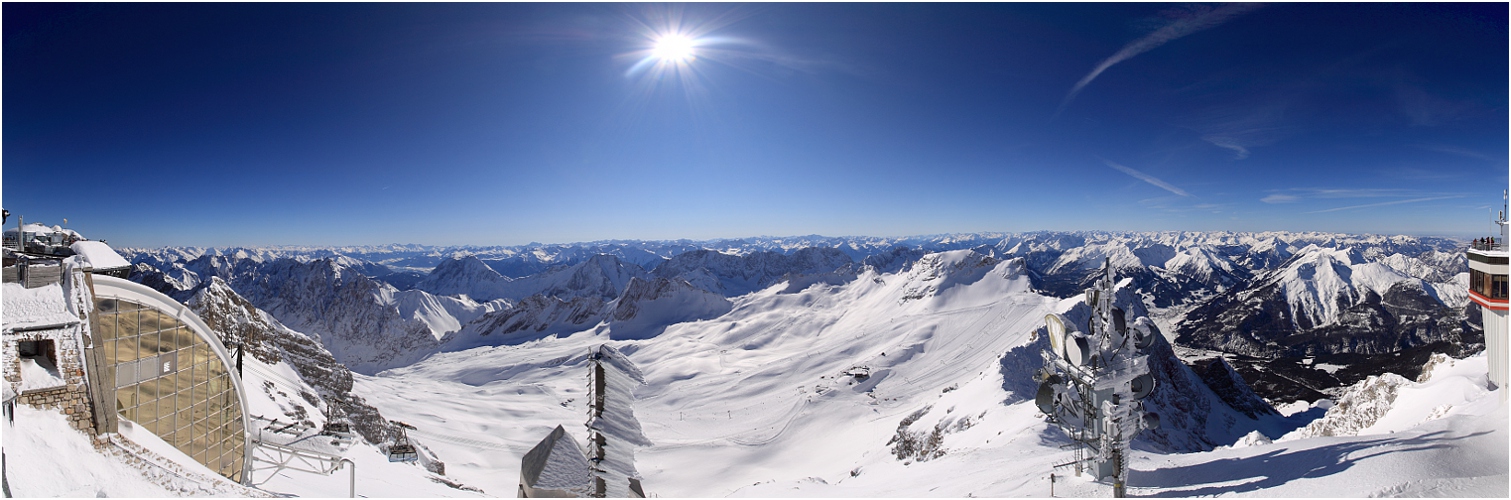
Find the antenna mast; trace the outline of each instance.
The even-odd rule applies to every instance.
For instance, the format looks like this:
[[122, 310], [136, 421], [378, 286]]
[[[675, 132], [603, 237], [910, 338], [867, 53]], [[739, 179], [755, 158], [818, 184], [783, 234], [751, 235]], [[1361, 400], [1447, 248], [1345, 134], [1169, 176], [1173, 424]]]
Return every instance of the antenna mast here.
[[1158, 415], [1145, 411], [1141, 401], [1154, 391], [1155, 381], [1149, 371], [1146, 351], [1159, 335], [1157, 327], [1146, 317], [1140, 317], [1130, 325], [1123, 310], [1113, 305], [1115, 295], [1111, 264], [1109, 259], [1104, 262], [1103, 275], [1086, 291], [1085, 302], [1091, 311], [1086, 333], [1076, 331], [1072, 323], [1056, 313], [1045, 317], [1051, 348], [1043, 353], [1044, 367], [1034, 375], [1040, 385], [1036, 398], [1037, 405], [1051, 423], [1055, 423], [1074, 441], [1075, 455], [1072, 461], [1054, 467], [1074, 466], [1076, 475], [1088, 469], [1099, 479], [1111, 479], [1115, 497], [1124, 498], [1127, 478], [1127, 457], [1130, 440], [1142, 431], [1159, 427]]

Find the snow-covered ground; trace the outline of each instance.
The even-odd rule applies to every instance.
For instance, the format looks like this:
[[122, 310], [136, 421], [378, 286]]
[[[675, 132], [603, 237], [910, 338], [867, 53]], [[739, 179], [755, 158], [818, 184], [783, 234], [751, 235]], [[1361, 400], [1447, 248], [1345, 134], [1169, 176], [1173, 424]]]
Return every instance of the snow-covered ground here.
[[[136, 463], [121, 455], [98, 452], [86, 434], [70, 427], [64, 414], [56, 410], [44, 410], [18, 405], [15, 409], [14, 422], [2, 424], [4, 431], [5, 476], [12, 495], [18, 497], [165, 497], [192, 496], [245, 497], [246, 492], [193, 462], [184, 467], [192, 473], [210, 473], [206, 478], [179, 477], [155, 466]], [[149, 434], [150, 441], [162, 442]]]
[[[607, 342], [635, 362], [647, 382], [636, 391], [635, 414], [652, 445], [635, 452], [646, 493], [661, 497], [777, 496], [1048, 496], [1053, 473], [1056, 496], [1111, 496], [1111, 487], [1051, 466], [1071, 461], [1070, 441], [1040, 416], [1029, 395], [1012, 393], [1030, 374], [1023, 362], [1004, 363], [1003, 354], [1028, 345], [1047, 312], [1063, 312], [1068, 302], [1035, 293], [1021, 260], [999, 260], [964, 250], [927, 255], [902, 271], [880, 273], [870, 267], [838, 285], [821, 279], [802, 289], [784, 282], [731, 298], [716, 316], [670, 325], [647, 339], [636, 324], [607, 322], [573, 333], [521, 343], [436, 353], [417, 363], [368, 376], [357, 374], [354, 391], [389, 417], [417, 426], [409, 434], [447, 463], [444, 477], [413, 464], [388, 462], [381, 450], [360, 442], [344, 453], [355, 462], [358, 494], [370, 497], [514, 496], [522, 456], [559, 424], [580, 444], [586, 437], [589, 350]], [[1136, 440], [1130, 460], [1130, 496], [1508, 496], [1507, 407], [1486, 387], [1484, 355], [1436, 365], [1423, 381], [1380, 378], [1350, 388], [1320, 421], [1329, 433], [1302, 428], [1282, 436], [1223, 434], [1233, 441], [1208, 452], [1175, 453]], [[60, 414], [20, 408], [15, 428], [5, 428], [8, 479], [20, 496], [158, 496], [232, 493], [163, 486], [120, 460], [93, 452], [83, 434], [67, 428]], [[244, 377], [250, 415], [323, 424], [323, 413], [304, 393], [317, 392], [283, 361], [268, 365], [247, 356]], [[277, 494], [328, 497], [347, 495], [347, 470], [328, 477], [296, 472], [253, 476], [256, 486]], [[1298, 404], [1281, 409], [1285, 415], [1316, 415], [1330, 402], [1311, 412]], [[413, 311], [449, 311], [451, 305], [415, 304]], [[1209, 429], [1236, 413], [1210, 412]], [[148, 450], [160, 445], [147, 436], [137, 440]], [[485, 305], [471, 301], [460, 304], [470, 311]]]
[[[1110, 496], [1110, 487], [1051, 466], [1071, 461], [1068, 440], [1044, 421], [1032, 403], [1007, 393], [1004, 375], [997, 357], [1022, 344], [1059, 301], [1033, 293], [1011, 262], [985, 263], [951, 251], [896, 275], [865, 272], [846, 285], [817, 284], [792, 294], [779, 285], [733, 299], [733, 311], [714, 319], [672, 325], [654, 339], [611, 341], [612, 325], [521, 344], [438, 354], [417, 364], [357, 378], [355, 391], [389, 415], [420, 427], [413, 432], [448, 462], [448, 476], [494, 495], [511, 495], [518, 481], [520, 457], [559, 424], [574, 438], [583, 441], [588, 350], [608, 342], [630, 356], [649, 382], [638, 391], [635, 412], [653, 445], [636, 453], [646, 492], [660, 496], [1048, 496], [1050, 473], [1058, 475], [1057, 496]], [[1166, 496], [1244, 495], [1273, 496], [1507, 496], [1507, 411], [1485, 388], [1483, 356], [1436, 368], [1430, 380], [1401, 386], [1392, 409], [1364, 434], [1279, 440], [1247, 439], [1239, 446], [1198, 453], [1166, 453], [1137, 442], [1131, 460], [1129, 495]], [[900, 451], [893, 438], [925, 436], [937, 429], [943, 440], [928, 452]]]

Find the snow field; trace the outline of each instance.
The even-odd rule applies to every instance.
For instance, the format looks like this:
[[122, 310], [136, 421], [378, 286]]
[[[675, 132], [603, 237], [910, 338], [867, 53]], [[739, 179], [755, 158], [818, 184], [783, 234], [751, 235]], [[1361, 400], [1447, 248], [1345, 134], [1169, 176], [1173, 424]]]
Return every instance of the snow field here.
[[[588, 348], [608, 341], [629, 356], [647, 376], [634, 410], [653, 445], [635, 453], [647, 493], [660, 496], [1047, 496], [1053, 471], [1056, 496], [1110, 496], [1111, 487], [1051, 466], [1071, 460], [1066, 438], [1042, 420], [1030, 401], [1009, 405], [997, 357], [1021, 344], [1060, 301], [1034, 294], [1010, 262], [974, 263], [966, 252], [948, 252], [898, 274], [865, 273], [845, 285], [820, 284], [789, 294], [781, 284], [733, 299], [732, 311], [715, 319], [677, 324], [651, 339], [613, 342], [611, 325], [516, 345], [438, 354], [412, 366], [357, 378], [355, 391], [389, 415], [421, 427], [414, 434], [447, 461], [449, 476], [495, 495], [509, 495], [517, 485], [520, 457], [559, 423], [580, 443], [584, 438]], [[1487, 393], [1474, 392], [1473, 360], [1440, 369], [1421, 391], [1402, 389], [1402, 401], [1414, 401], [1418, 393], [1440, 399], [1410, 403], [1380, 421], [1396, 434], [1318, 438], [1271, 443], [1256, 438], [1239, 447], [1189, 454], [1162, 454], [1135, 442], [1130, 475], [1130, 495], [1340, 496], [1436, 494], [1506, 496], [1506, 410], [1486, 410]], [[890, 440], [903, 434], [925, 442], [937, 428], [940, 438], [929, 453], [896, 456]]]
[[[13, 495], [20, 497], [166, 497], [183, 496], [182, 489], [198, 490], [198, 486], [184, 482], [178, 490], [157, 484], [147, 478], [142, 471], [117, 457], [96, 451], [85, 433], [69, 427], [65, 416], [57, 410], [41, 410], [17, 404], [14, 424], [4, 424], [4, 446], [6, 477]], [[195, 492], [196, 495], [215, 495], [208, 492]], [[235, 496], [232, 492], [214, 496]]]

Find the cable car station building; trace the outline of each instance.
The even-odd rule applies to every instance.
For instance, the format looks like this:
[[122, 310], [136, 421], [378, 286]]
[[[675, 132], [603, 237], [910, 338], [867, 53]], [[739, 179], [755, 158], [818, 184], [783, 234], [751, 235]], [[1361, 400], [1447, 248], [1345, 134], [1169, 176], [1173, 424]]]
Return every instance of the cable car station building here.
[[[250, 451], [244, 388], [228, 353], [216, 335], [190, 309], [149, 287], [97, 272], [91, 262], [99, 253], [61, 258], [22, 253], [6, 247], [3, 314], [0, 331], [4, 352], [5, 403], [62, 409], [73, 427], [94, 435], [98, 447], [119, 439], [121, 426], [133, 425], [136, 432], [149, 432], [211, 470], [235, 482], [245, 484]], [[31, 268], [53, 268], [56, 279], [23, 279], [28, 276], [53, 276]], [[101, 271], [118, 274], [115, 265]]]
[[1508, 386], [1508, 357], [1511, 353], [1511, 340], [1508, 336], [1508, 301], [1508, 278], [1511, 273], [1510, 256], [1507, 244], [1510, 225], [1507, 219], [1508, 211], [1504, 206], [1500, 216], [1495, 222], [1499, 227], [1499, 237], [1476, 238], [1466, 252], [1470, 269], [1469, 297], [1480, 308], [1489, 364], [1489, 380], [1500, 389], [1502, 401], [1506, 400], [1511, 390]]

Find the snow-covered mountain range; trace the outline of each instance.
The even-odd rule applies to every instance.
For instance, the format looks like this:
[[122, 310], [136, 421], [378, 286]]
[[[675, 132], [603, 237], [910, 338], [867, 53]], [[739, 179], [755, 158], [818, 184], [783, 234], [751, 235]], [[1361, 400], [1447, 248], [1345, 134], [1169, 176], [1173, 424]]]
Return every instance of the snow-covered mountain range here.
[[[1480, 338], [1467, 306], [1467, 267], [1459, 242], [1439, 238], [1311, 233], [1160, 232], [1156, 233], [1033, 232], [964, 234], [892, 238], [815, 236], [704, 241], [621, 241], [505, 247], [437, 247], [421, 246], [126, 249], [123, 253], [137, 265], [135, 279], [180, 297], [218, 277], [255, 305], [296, 330], [312, 333], [344, 364], [363, 374], [406, 365], [434, 352], [515, 343], [588, 329], [602, 322], [630, 322], [644, 289], [626, 296], [632, 283], [657, 284], [658, 300], [691, 310], [638, 316], [639, 331], [652, 332], [675, 322], [716, 317], [725, 306], [693, 289], [731, 299], [779, 284], [790, 293], [818, 284], [838, 285], [854, 280], [864, 270], [903, 272], [931, 253], [964, 249], [995, 260], [1022, 258], [1032, 288], [1049, 296], [1066, 297], [1080, 293], [1105, 262], [1133, 282], [1132, 288], [1151, 308], [1151, 313], [1177, 345], [1271, 359], [1323, 354], [1387, 354], [1423, 346], [1476, 345]], [[1322, 378], [1309, 389], [1326, 390], [1356, 381]], [[1284, 398], [1260, 384], [1267, 397]], [[673, 288], [681, 297], [667, 298]]]
[[[560, 424], [579, 434], [586, 410], [589, 351], [608, 343], [637, 365], [646, 383], [634, 391], [634, 413], [649, 444], [634, 455], [646, 491], [656, 496], [1046, 496], [1049, 473], [1060, 474], [1056, 495], [1105, 496], [1107, 487], [1052, 467], [1071, 460], [1070, 440], [1037, 413], [1032, 373], [1043, 364], [1044, 315], [1056, 312], [1075, 325], [1090, 317], [1080, 291], [1106, 262], [1119, 278], [1115, 301], [1128, 315], [1153, 317], [1163, 333], [1147, 351], [1157, 388], [1144, 405], [1161, 416], [1161, 426], [1134, 439], [1128, 488], [1131, 495], [1417, 495], [1447, 491], [1476, 496], [1506, 495], [1505, 408], [1484, 382], [1485, 356], [1475, 354], [1477, 320], [1464, 312], [1465, 268], [1460, 243], [1442, 239], [1302, 233], [1037, 233], [888, 238], [755, 238], [706, 242], [612, 242], [514, 247], [366, 247], [125, 250], [138, 280], [186, 302], [214, 328], [246, 347], [253, 413], [320, 425], [332, 410], [346, 414], [364, 440], [350, 452], [381, 489], [358, 493], [415, 496], [497, 496], [516, 490], [521, 456]], [[446, 460], [445, 475], [385, 459], [379, 450], [394, 430], [388, 419], [403, 420], [427, 454]], [[279, 475], [265, 486], [275, 492], [325, 496], [346, 494], [326, 482]]]

